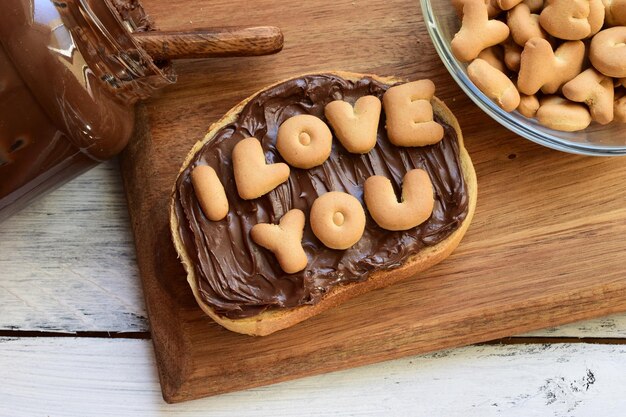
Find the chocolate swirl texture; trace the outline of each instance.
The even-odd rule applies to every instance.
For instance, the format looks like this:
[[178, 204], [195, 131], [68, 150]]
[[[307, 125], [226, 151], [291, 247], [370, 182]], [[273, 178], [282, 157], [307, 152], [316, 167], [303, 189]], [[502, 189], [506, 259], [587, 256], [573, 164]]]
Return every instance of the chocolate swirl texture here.
[[[289, 180], [261, 198], [246, 201], [238, 197], [230, 155], [234, 146], [242, 138], [253, 136], [261, 141], [268, 162], [283, 161], [275, 147], [278, 127], [287, 119], [297, 114], [312, 114], [325, 121], [324, 106], [332, 100], [342, 99], [352, 103], [364, 95], [382, 96], [389, 86], [368, 77], [353, 82], [334, 75], [307, 75], [284, 82], [258, 94], [247, 103], [234, 121], [224, 127], [199, 150], [177, 180], [174, 210], [179, 222], [179, 233], [183, 244], [193, 263], [201, 296], [218, 314], [231, 318], [252, 317], [269, 308], [286, 308], [315, 303], [334, 286], [366, 280], [373, 271], [397, 268], [420, 249], [440, 243], [460, 226], [468, 213], [468, 195], [460, 164], [459, 147], [455, 130], [435, 116], [435, 120], [445, 126], [445, 137], [439, 144], [421, 148], [400, 148], [391, 144], [386, 135], [384, 110], [379, 124], [377, 146], [366, 155], [349, 154], [335, 137], [331, 156], [323, 165], [307, 170], [292, 168]], [[300, 208], [307, 216], [314, 200], [328, 191], [343, 191], [355, 196], [363, 203], [363, 183], [370, 175], [383, 175], [390, 179], [399, 194], [404, 173], [415, 168], [425, 169], [430, 175], [435, 191], [435, 206], [431, 218], [421, 225], [408, 231], [392, 232], [381, 229], [368, 214], [364, 237], [349, 250], [333, 250], [326, 247], [317, 239], [307, 222], [302, 243], [309, 260], [307, 269], [287, 276], [280, 268], [273, 254], [255, 244], [249, 236], [250, 229], [257, 223], [276, 223], [289, 209]], [[222, 181], [229, 199], [229, 212], [225, 219], [217, 222], [209, 221], [202, 212], [191, 183], [190, 174], [193, 167], [204, 164], [212, 166]]]

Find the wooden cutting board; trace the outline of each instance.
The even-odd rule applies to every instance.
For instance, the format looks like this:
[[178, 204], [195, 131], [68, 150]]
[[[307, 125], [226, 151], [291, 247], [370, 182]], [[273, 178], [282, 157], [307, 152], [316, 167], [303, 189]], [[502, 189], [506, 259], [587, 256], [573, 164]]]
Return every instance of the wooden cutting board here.
[[[180, 77], [177, 84], [139, 108], [137, 136], [122, 158], [122, 167], [164, 398], [169, 402], [177, 402], [390, 359], [398, 357], [494, 339], [546, 327], [626, 310], [626, 160], [568, 155], [544, 148], [515, 136], [491, 120], [468, 100], [445, 71], [428, 38], [417, 0], [287, 0], [279, 2], [272, 0], [144, 0], [145, 7], [162, 29], [233, 25], [277, 25], [285, 31], [285, 50], [276, 56], [179, 62], [174, 66]], [[260, 339], [228, 332], [208, 319], [196, 305], [172, 245], [168, 229], [168, 199], [180, 165], [194, 142], [202, 138], [209, 125], [242, 99], [266, 85], [298, 73], [338, 69], [401, 76], [412, 80], [428, 77], [435, 81], [439, 95], [457, 114], [479, 177], [479, 201], [473, 225], [454, 255], [432, 270], [389, 288], [370, 293], [294, 327]]]

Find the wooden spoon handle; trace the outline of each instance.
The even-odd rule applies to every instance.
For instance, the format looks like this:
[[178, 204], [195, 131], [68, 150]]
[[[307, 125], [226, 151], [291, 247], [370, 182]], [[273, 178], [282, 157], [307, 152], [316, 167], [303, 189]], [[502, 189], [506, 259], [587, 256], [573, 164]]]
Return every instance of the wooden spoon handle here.
[[198, 29], [187, 31], [153, 31], [132, 33], [135, 39], [145, 51], [155, 59], [187, 59], [217, 57], [254, 56], [273, 54], [280, 51], [283, 46], [283, 34], [278, 27], [265, 26], [263, 27], [234, 27], [203, 29]]

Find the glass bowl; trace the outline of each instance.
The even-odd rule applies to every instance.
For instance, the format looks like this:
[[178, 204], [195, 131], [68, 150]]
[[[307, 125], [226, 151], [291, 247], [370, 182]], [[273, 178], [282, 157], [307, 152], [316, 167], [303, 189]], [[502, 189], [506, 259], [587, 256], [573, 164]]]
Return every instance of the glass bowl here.
[[540, 125], [536, 120], [527, 118], [517, 112], [509, 113], [503, 110], [474, 86], [467, 74], [466, 68], [467, 64], [458, 61], [452, 53], [450, 43], [460, 26], [460, 20], [451, 4], [450, 0], [420, 0], [425, 23], [429, 34], [442, 61], [454, 79], [467, 95], [484, 111], [496, 121], [513, 132], [527, 139], [550, 148], [566, 152], [586, 155], [603, 156], [613, 156], [626, 155], [626, 124], [614, 123], [602, 125], [594, 122], [586, 130], [577, 132], [561, 132]]

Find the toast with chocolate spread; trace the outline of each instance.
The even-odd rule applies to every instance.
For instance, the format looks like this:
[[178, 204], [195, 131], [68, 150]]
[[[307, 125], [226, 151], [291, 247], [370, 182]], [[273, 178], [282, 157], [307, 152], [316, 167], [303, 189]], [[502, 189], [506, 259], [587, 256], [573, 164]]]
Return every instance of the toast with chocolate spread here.
[[[442, 128], [442, 139], [426, 146], [395, 146], [388, 137], [386, 107], [381, 110], [374, 147], [365, 153], [351, 153], [343, 146], [325, 115], [325, 108], [330, 102], [341, 100], [354, 104], [360, 97], [373, 96], [382, 101], [388, 89], [405, 83], [398, 79], [342, 72], [305, 75], [277, 83], [244, 100], [211, 126], [205, 138], [194, 146], [183, 164], [173, 192], [170, 217], [173, 241], [188, 276], [188, 282], [199, 305], [213, 320], [231, 331], [252, 335], [266, 335], [291, 326], [359, 295], [411, 277], [445, 259], [457, 246], [468, 228], [475, 210], [477, 191], [476, 176], [456, 119], [444, 103], [435, 97], [430, 98], [432, 120]], [[241, 197], [242, 176], [235, 173], [243, 162], [233, 161], [233, 151], [238, 145], [242, 159], [256, 149], [250, 138], [258, 138], [266, 163], [277, 170], [286, 162], [276, 145], [278, 132], [285, 121], [300, 115], [311, 115], [328, 124], [333, 132], [331, 148], [323, 163], [307, 169], [290, 166], [288, 172], [276, 173], [282, 182], [261, 196]], [[388, 230], [380, 226], [370, 213], [364, 194], [364, 183], [373, 175], [387, 178], [397, 195], [403, 194], [403, 180], [410, 171], [424, 170], [432, 185], [432, 202], [427, 220], [406, 230]], [[359, 202], [365, 215], [358, 240], [346, 249], [332, 249], [318, 237], [312, 227], [312, 205], [324, 195], [333, 192]], [[198, 196], [201, 189], [191, 175], [199, 166], [208, 166], [223, 198], [213, 198], [213, 194]], [[250, 233], [257, 224], [279, 225], [273, 229], [278, 237], [270, 242], [292, 246], [280, 252]], [[304, 269], [298, 270], [283, 260], [302, 252]], [[288, 214], [295, 222], [294, 234], [280, 236], [288, 228], [281, 221]], [[207, 218], [207, 205], [221, 203], [216, 209], [218, 221]], [[257, 175], [249, 181], [268, 181], [260, 166]], [[240, 142], [253, 146], [245, 153]], [[340, 223], [350, 220], [340, 216]]]

